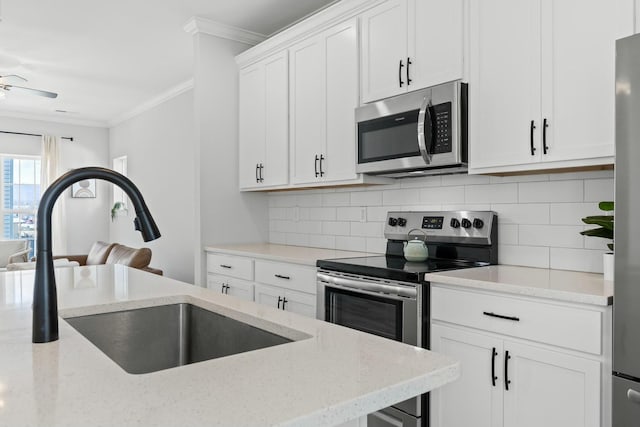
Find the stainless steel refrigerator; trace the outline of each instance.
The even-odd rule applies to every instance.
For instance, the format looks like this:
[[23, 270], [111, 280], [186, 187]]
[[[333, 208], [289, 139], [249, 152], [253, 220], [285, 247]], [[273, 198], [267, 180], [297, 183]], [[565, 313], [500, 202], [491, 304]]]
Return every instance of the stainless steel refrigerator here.
[[613, 427], [640, 426], [640, 34], [616, 41], [616, 136], [615, 195], [615, 265], [613, 314], [614, 318], [613, 341]]

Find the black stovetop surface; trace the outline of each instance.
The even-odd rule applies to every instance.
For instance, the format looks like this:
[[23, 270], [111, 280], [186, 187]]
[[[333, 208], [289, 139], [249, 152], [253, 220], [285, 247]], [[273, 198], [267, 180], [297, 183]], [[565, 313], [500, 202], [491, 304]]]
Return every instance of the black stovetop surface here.
[[490, 264], [487, 262], [471, 261], [437, 258], [430, 258], [421, 262], [412, 262], [406, 261], [404, 257], [389, 255], [381, 255], [379, 256], [372, 256], [349, 258], [345, 258], [326, 260], [318, 260], [316, 266], [322, 269], [357, 275], [366, 276], [404, 282], [419, 283], [423, 282], [425, 273], [485, 266]]

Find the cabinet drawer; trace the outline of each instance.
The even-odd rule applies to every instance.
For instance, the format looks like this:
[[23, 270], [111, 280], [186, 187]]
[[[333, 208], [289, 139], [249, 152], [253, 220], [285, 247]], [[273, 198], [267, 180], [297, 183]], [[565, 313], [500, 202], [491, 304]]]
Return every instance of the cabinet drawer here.
[[313, 267], [308, 267], [295, 264], [255, 260], [255, 280], [258, 282], [309, 293], [316, 295], [316, 269]]
[[510, 297], [471, 292], [433, 286], [431, 292], [431, 316], [433, 320], [438, 320], [511, 336], [596, 354], [602, 354], [602, 313], [598, 311], [519, 299]]
[[247, 280], [253, 280], [253, 260], [249, 258], [211, 253], [207, 253], [207, 272], [210, 273], [221, 274]]

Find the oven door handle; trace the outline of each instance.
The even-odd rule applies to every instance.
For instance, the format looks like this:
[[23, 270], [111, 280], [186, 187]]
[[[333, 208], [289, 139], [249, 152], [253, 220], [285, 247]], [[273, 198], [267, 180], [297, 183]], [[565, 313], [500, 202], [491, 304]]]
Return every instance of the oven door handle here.
[[[429, 147], [428, 147], [425, 132], [425, 124], [428, 119], [431, 130], [433, 126], [433, 119], [431, 111], [432, 103], [431, 97], [426, 96], [419, 111], [417, 128], [418, 134], [418, 144], [421, 155], [426, 164], [431, 164], [432, 160], [432, 153], [429, 152]], [[433, 135], [430, 131], [429, 138], [433, 139]], [[432, 144], [431, 139], [429, 142], [429, 146]]]
[[408, 298], [415, 299], [417, 298], [417, 290], [412, 287], [401, 287], [383, 284], [332, 276], [321, 273], [317, 273], [317, 278], [321, 281], [342, 288], [346, 288], [358, 291], [370, 291], [366, 293], [377, 294], [384, 294], [388, 297], [398, 297], [404, 299]]

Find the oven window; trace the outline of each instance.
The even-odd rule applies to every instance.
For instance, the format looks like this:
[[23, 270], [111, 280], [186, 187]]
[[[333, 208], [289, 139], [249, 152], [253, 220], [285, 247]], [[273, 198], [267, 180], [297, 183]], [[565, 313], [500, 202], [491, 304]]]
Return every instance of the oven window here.
[[415, 110], [406, 113], [393, 115], [359, 123], [358, 126], [358, 163], [364, 163], [392, 159], [416, 156], [420, 156], [417, 138], [417, 122], [419, 110]]
[[329, 322], [398, 341], [402, 341], [402, 314], [403, 302], [392, 299], [327, 287], [325, 287], [325, 319]]

